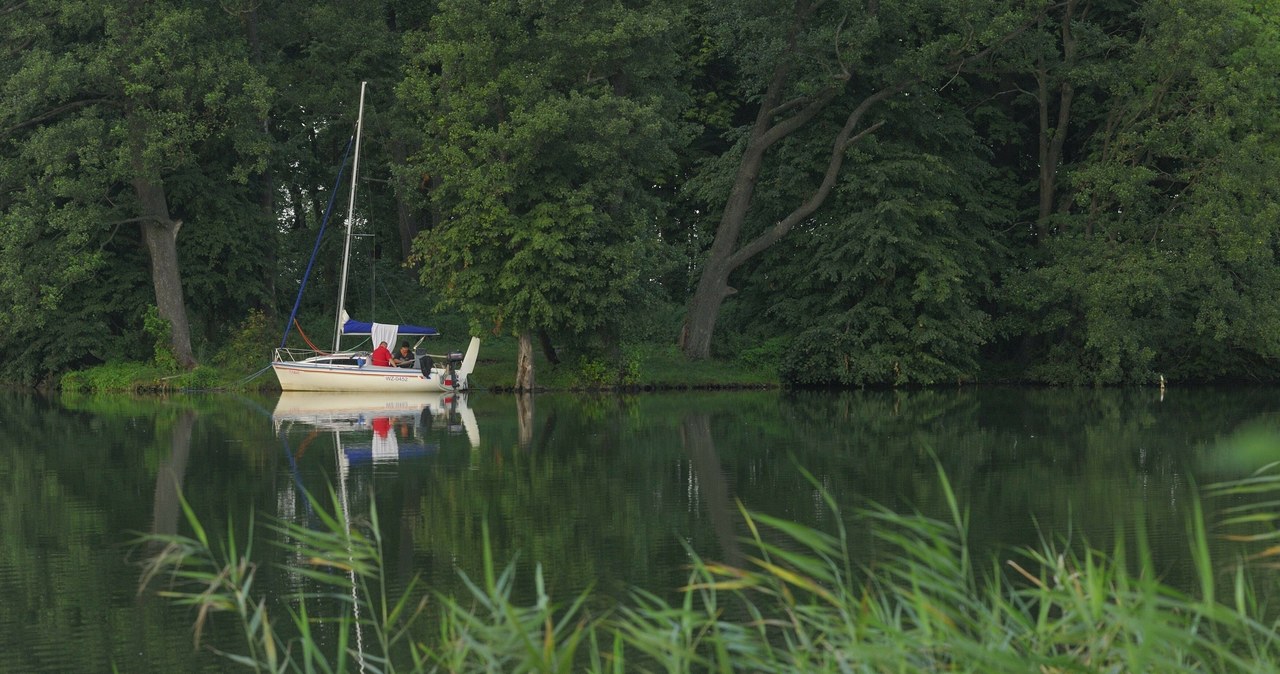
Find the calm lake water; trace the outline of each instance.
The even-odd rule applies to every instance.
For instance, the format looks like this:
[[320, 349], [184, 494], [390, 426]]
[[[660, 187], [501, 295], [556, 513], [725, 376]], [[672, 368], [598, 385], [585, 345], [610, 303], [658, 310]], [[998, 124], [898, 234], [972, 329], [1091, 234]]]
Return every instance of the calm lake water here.
[[[847, 517], [870, 503], [943, 517], [946, 503], [936, 468], [943, 467], [971, 518], [971, 539], [982, 555], [1037, 542], [1043, 536], [1090, 540], [1103, 548], [1142, 525], [1148, 531], [1159, 569], [1174, 584], [1188, 582], [1184, 517], [1195, 485], [1242, 476], [1280, 455], [1277, 390], [1088, 390], [966, 389], [940, 392], [749, 392], [649, 394], [628, 397], [541, 395], [528, 405], [510, 396], [479, 393], [464, 399], [429, 397], [393, 400], [337, 395], [46, 398], [0, 392], [0, 670], [18, 672], [221, 672], [229, 663], [192, 645], [193, 613], [138, 590], [142, 550], [131, 542], [142, 532], [187, 532], [177, 496], [180, 490], [213, 533], [269, 518], [314, 522], [303, 489], [326, 495], [330, 485], [356, 516], [376, 508], [386, 537], [390, 577], [400, 587], [416, 574], [438, 591], [462, 592], [459, 572], [479, 575], [485, 523], [499, 564], [514, 560], [524, 578], [541, 562], [553, 598], [590, 588], [604, 601], [625, 597], [630, 587], [671, 594], [686, 578], [687, 548], [713, 559], [739, 559], [746, 531], [736, 506], [825, 528], [833, 517], [797, 466], [803, 466], [841, 503]], [[281, 602], [300, 589], [298, 576], [264, 565], [259, 588]], [[268, 527], [257, 527], [257, 549], [268, 563], [283, 561]], [[871, 538], [854, 525], [854, 540], [869, 547]], [[225, 630], [214, 643], [238, 646]]]

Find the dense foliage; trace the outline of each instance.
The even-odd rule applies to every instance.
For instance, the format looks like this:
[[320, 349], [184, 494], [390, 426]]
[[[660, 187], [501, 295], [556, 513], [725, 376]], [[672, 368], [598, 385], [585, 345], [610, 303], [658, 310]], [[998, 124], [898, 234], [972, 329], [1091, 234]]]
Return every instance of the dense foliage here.
[[[479, 334], [537, 335], [550, 357], [615, 360], [634, 341], [681, 342], [686, 355], [775, 363], [785, 382], [816, 385], [917, 384], [998, 379], [1073, 384], [1263, 379], [1280, 377], [1280, 104], [1280, 7], [1272, 0], [1144, 0], [829, 2], [606, 2], [602, 0], [279, 3], [92, 0], [0, 2], [0, 342], [11, 356], [0, 364], [0, 380], [32, 384], [89, 364], [163, 357], [182, 368], [217, 359], [266, 362], [268, 351], [227, 355], [237, 326], [253, 314], [283, 328], [315, 242], [353, 126], [360, 81], [370, 82], [350, 305], [365, 320], [412, 322], [433, 310]], [[323, 238], [299, 319], [315, 344], [332, 337], [340, 226]]]

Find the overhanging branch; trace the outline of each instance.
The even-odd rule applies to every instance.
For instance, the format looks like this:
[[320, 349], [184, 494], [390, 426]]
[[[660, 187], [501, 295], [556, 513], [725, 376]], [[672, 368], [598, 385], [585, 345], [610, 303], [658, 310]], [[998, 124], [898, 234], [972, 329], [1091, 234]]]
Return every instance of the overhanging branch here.
[[106, 98], [94, 98], [70, 102], [46, 111], [32, 118], [12, 126], [0, 133], [0, 137], [6, 137], [16, 131], [25, 127], [40, 124], [71, 111], [94, 104], [108, 102]]
[[903, 81], [879, 91], [863, 100], [849, 115], [844, 126], [834, 139], [826, 170], [821, 183], [811, 196], [789, 214], [763, 233], [732, 254], [728, 262], [729, 268], [736, 268], [781, 239], [797, 224], [814, 213], [828, 197], [836, 182], [847, 149], [859, 140], [881, 127], [885, 122], [881, 120], [855, 134], [853, 132], [867, 112], [878, 103], [908, 87], [912, 81]]

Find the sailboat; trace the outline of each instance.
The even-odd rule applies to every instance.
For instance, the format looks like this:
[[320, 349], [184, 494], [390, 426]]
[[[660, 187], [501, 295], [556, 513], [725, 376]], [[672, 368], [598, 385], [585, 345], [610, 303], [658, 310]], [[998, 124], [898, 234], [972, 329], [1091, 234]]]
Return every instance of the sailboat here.
[[[272, 367], [283, 391], [441, 392], [465, 391], [469, 386], [468, 377], [474, 368], [478, 355], [480, 339], [473, 337], [465, 353], [430, 354], [418, 348], [426, 337], [439, 335], [434, 327], [363, 322], [351, 319], [344, 308], [349, 266], [361, 140], [366, 82], [362, 82], [354, 145], [354, 153], [333, 351], [324, 352], [285, 348], [283, 341], [273, 356]], [[411, 367], [373, 365], [370, 351], [342, 350], [341, 345], [342, 336], [369, 336], [371, 347], [383, 342], [394, 346], [398, 339], [418, 338], [413, 348], [414, 360]]]

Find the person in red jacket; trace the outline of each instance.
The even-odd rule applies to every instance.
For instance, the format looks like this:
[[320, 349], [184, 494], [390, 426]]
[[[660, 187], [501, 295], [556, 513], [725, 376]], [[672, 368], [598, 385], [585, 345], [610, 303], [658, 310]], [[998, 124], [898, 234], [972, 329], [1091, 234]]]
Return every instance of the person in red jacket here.
[[389, 366], [391, 359], [391, 353], [388, 348], [387, 342], [382, 341], [375, 350], [371, 353], [371, 363], [375, 366]]

